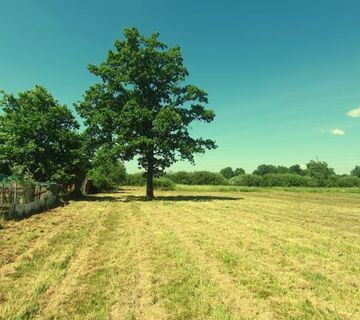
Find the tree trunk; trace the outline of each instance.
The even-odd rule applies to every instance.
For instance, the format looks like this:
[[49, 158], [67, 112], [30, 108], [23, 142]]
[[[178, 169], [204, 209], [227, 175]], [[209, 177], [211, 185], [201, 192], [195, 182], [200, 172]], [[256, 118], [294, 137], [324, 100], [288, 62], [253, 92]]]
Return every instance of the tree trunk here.
[[152, 200], [154, 199], [154, 195], [153, 178], [153, 174], [152, 169], [150, 173], [148, 170], [147, 174], [147, 178], [146, 195], [146, 200]]
[[153, 177], [154, 173], [153, 166], [154, 161], [153, 156], [153, 152], [149, 152], [148, 156], [147, 157], [147, 177], [146, 196], [146, 200], [153, 200], [154, 198], [154, 192]]

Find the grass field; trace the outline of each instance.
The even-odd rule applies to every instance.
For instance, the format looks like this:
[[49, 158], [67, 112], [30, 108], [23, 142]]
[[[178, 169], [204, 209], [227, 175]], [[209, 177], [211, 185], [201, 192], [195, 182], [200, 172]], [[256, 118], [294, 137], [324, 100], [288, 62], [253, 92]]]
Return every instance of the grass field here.
[[312, 193], [275, 191], [269, 192], [236, 192], [229, 190], [225, 192], [180, 190], [169, 192], [157, 192], [158, 200], [151, 202], [142, 202], [143, 188], [131, 188], [116, 193], [89, 197], [81, 201], [73, 201], [67, 206], [17, 222], [6, 222], [0, 233], [0, 319], [247, 319], [360, 319], [360, 194], [339, 192]]

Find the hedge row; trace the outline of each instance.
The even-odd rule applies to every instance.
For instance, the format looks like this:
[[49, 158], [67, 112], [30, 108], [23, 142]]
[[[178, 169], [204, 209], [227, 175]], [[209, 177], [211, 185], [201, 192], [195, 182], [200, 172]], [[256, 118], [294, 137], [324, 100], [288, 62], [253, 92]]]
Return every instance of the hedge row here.
[[[360, 187], [360, 178], [348, 175], [338, 176], [332, 176], [328, 179], [319, 181], [318, 179], [308, 176], [302, 176], [295, 174], [267, 174], [263, 176], [251, 174], [238, 175], [227, 181], [221, 174], [205, 171], [190, 172], [181, 171], [173, 173], [169, 173], [164, 177], [154, 179], [155, 188], [163, 188], [174, 189], [172, 182], [175, 184], [196, 185], [231, 185], [240, 186], [263, 187]], [[127, 174], [126, 184], [136, 186], [144, 186], [146, 181], [142, 173]]]
[[[180, 172], [170, 173], [166, 174], [166, 176], [161, 178], [154, 178], [154, 185], [157, 179], [162, 179], [166, 178], [176, 184], [197, 185], [227, 185], [228, 181], [220, 174], [207, 171], [200, 171], [192, 172], [178, 171]], [[146, 181], [142, 173], [136, 173], [127, 175], [126, 184], [133, 186], [142, 186], [146, 184]]]
[[[154, 187], [155, 189], [166, 190], [173, 190], [175, 189], [175, 185], [174, 181], [166, 177], [161, 177], [157, 178], [154, 178]], [[144, 173], [136, 173], [132, 174], [127, 174], [126, 181], [126, 185], [133, 186], [143, 186], [146, 184], [146, 180], [143, 174]]]
[[247, 174], [234, 177], [229, 180], [229, 184], [234, 185], [240, 186], [273, 187], [341, 187], [360, 187], [360, 179], [357, 177], [347, 175], [345, 176], [333, 176], [325, 180], [320, 181], [314, 177], [295, 175], [297, 174], [267, 174], [263, 176], [256, 175], [252, 174]]

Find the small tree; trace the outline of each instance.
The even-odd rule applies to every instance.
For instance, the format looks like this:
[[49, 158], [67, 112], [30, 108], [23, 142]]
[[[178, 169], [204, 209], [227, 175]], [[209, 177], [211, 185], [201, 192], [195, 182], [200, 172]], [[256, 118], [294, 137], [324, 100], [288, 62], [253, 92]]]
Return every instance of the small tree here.
[[307, 174], [312, 177], [313, 177], [317, 180], [318, 184], [318, 186], [326, 186], [331, 177], [335, 176], [335, 174], [334, 169], [328, 167], [328, 164], [324, 161], [316, 161], [312, 160], [306, 165], [307, 167]]
[[229, 179], [233, 177], [234, 176], [234, 172], [231, 167], [227, 167], [222, 169], [221, 168], [220, 173], [224, 178]]
[[262, 176], [266, 174], [274, 173], [274, 174], [278, 173], [278, 171], [277, 167], [273, 165], [261, 164], [253, 172], [254, 175], [258, 175]]
[[91, 179], [93, 184], [97, 191], [101, 192], [104, 191], [110, 191], [116, 189], [120, 184], [125, 184], [126, 180], [126, 170], [124, 164], [120, 162], [117, 158], [112, 155], [107, 148], [100, 148], [96, 154], [91, 164], [91, 169], [87, 172], [87, 177]]
[[234, 176], [246, 174], [245, 170], [242, 168], [236, 168], [234, 171]]
[[304, 175], [305, 173], [304, 171], [299, 164], [296, 164], [289, 167], [289, 173], [301, 175]]
[[355, 168], [351, 171], [351, 175], [356, 177], [360, 178], [360, 166], [355, 166]]
[[210, 122], [214, 119], [214, 112], [204, 107], [208, 101], [206, 92], [193, 85], [183, 85], [188, 72], [184, 65], [179, 46], [169, 48], [158, 40], [159, 33], [154, 33], [148, 38], [141, 36], [136, 28], [124, 30], [125, 40], [115, 40], [115, 50], [110, 50], [106, 60], [97, 66], [89, 65], [89, 71], [95, 75], [101, 78], [101, 83], [91, 86], [86, 92], [83, 101], [77, 105], [77, 110], [85, 120], [86, 132], [93, 140], [94, 144], [99, 146], [104, 143], [111, 145], [115, 153], [123, 160], [129, 160], [138, 157], [139, 167], [144, 168], [147, 180], [146, 199], [153, 199], [153, 176], [162, 175], [166, 169], [178, 159], [187, 160], [194, 163], [194, 153], [203, 153], [207, 149], [212, 149], [216, 147], [213, 140], [198, 138], [192, 138], [189, 133], [189, 125], [195, 120]]
[[276, 167], [276, 173], [279, 174], [285, 174], [289, 172], [289, 170], [286, 166], [282, 166], [280, 165]]
[[9, 93], [1, 92], [0, 106], [3, 112], [0, 117], [0, 164], [1, 170], [8, 174], [15, 170], [17, 174], [30, 176], [37, 181], [50, 181], [65, 185], [71, 183], [75, 183], [78, 176], [84, 173], [84, 157], [81, 147], [81, 136], [77, 133], [78, 125], [70, 110], [65, 106], [58, 103], [45, 88], [37, 85], [34, 89], [19, 93], [17, 97]]

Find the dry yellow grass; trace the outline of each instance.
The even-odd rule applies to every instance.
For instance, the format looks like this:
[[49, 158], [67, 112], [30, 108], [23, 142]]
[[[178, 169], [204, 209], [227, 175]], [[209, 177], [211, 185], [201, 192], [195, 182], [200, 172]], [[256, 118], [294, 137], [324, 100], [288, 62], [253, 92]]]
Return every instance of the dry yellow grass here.
[[18, 222], [5, 222], [5, 229], [0, 230], [0, 319], [311, 319], [360, 319], [360, 200], [357, 194], [335, 193], [318, 194], [283, 192], [204, 192], [198, 193], [187, 191], [157, 192], [158, 200], [151, 202], [142, 202], [143, 189], [132, 188], [118, 193], [91, 197]]

